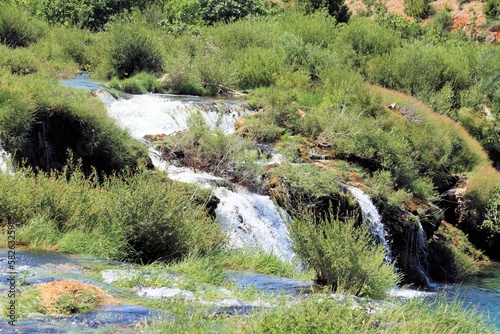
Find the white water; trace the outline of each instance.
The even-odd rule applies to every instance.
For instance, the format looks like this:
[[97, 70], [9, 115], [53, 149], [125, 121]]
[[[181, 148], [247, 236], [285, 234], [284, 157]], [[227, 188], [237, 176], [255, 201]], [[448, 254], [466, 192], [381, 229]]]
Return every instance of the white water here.
[[[103, 94], [99, 94], [108, 107], [108, 114], [115, 119], [121, 126], [130, 130], [131, 134], [134, 138], [141, 139], [146, 135], [152, 135], [163, 134], [168, 135], [188, 128], [189, 120], [190, 115], [197, 110], [206, 109], [199, 104], [177, 100], [170, 96], [154, 95], [150, 94], [134, 96], [129, 99], [122, 99], [110, 104], [108, 98], [104, 92]], [[221, 128], [226, 133], [230, 133], [234, 132], [234, 126], [236, 118], [247, 113], [241, 108], [234, 108], [229, 112], [224, 112], [211, 104], [209, 111], [202, 111], [201, 113], [206, 123], [213, 129], [217, 127]]]
[[[229, 247], [236, 248], [255, 249], [274, 254], [283, 260], [289, 261], [296, 256], [291, 249], [291, 245], [285, 221], [288, 217], [285, 211], [274, 204], [270, 197], [252, 193], [240, 187], [233, 191], [221, 186], [229, 183], [225, 179], [191, 169], [169, 165], [163, 160], [160, 153], [150, 147], [150, 156], [155, 167], [161, 170], [166, 170], [169, 177], [174, 180], [189, 183], [195, 183], [204, 188], [212, 189], [215, 196], [220, 199], [220, 203], [215, 211], [217, 220], [221, 223], [229, 238]], [[163, 96], [149, 95], [135, 96], [129, 99], [118, 100], [114, 102], [104, 93], [99, 95], [107, 105], [109, 115], [115, 119], [123, 127], [128, 129], [134, 138], [142, 140], [145, 135], [164, 134], [171, 134], [188, 128], [189, 115], [199, 108], [205, 110], [210, 110], [201, 112], [207, 124], [212, 128], [219, 127], [226, 133], [234, 133], [234, 124], [237, 117], [245, 112], [234, 108], [230, 113], [220, 113], [212, 104], [205, 107], [191, 103]], [[271, 162], [276, 163], [281, 162], [282, 158], [279, 154], [273, 154]]]
[[426, 281], [427, 286], [432, 288], [437, 287], [436, 283], [432, 282], [430, 278], [426, 269], [428, 264], [428, 254], [427, 239], [426, 234], [419, 220], [418, 224], [417, 239], [417, 244], [416, 257], [418, 261], [418, 271], [422, 274]]
[[5, 151], [2, 147], [0, 141], [0, 171], [4, 173], [7, 173], [12, 172], [12, 168], [9, 167], [11, 160], [10, 154]]
[[289, 219], [288, 215], [283, 209], [276, 206], [269, 196], [265, 196], [252, 193], [243, 188], [239, 187], [235, 191], [231, 191], [225, 188], [219, 187], [214, 190], [214, 194], [221, 200], [216, 210], [216, 219], [222, 223], [229, 237], [229, 245], [231, 248], [256, 249], [260, 249], [267, 253], [274, 254], [284, 261], [289, 261], [296, 256], [291, 249], [291, 245], [285, 221]]
[[371, 198], [360, 189], [355, 187], [346, 185], [346, 187], [349, 191], [356, 199], [360, 206], [364, 220], [370, 222], [369, 229], [371, 234], [377, 241], [383, 245], [386, 252], [385, 261], [389, 263], [393, 263], [393, 259], [389, 243], [387, 241], [387, 233], [384, 228], [381, 217], [379, 214], [377, 209], [371, 200]]

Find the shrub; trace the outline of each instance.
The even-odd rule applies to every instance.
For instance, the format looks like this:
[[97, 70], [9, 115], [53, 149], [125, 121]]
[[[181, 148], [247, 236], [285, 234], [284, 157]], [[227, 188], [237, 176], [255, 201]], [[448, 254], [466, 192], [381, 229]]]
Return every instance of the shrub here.
[[441, 10], [434, 16], [432, 25], [435, 30], [435, 31], [439, 37], [443, 36], [451, 30], [453, 19], [452, 15], [446, 10]]
[[224, 22], [226, 23], [237, 20], [249, 15], [260, 15], [265, 14], [265, 9], [263, 3], [259, 0], [227, 0], [223, 1], [215, 0], [200, 0], [201, 14], [204, 21], [209, 24], [212, 24], [216, 22]]
[[375, 245], [368, 235], [368, 226], [364, 225], [356, 226], [354, 220], [341, 221], [331, 216], [324, 220], [316, 222], [311, 218], [307, 216], [301, 219], [294, 219], [288, 224], [294, 250], [307, 266], [315, 270], [317, 281], [328, 286], [334, 290], [377, 299], [385, 298], [389, 289], [397, 285], [398, 279], [393, 266], [384, 262], [385, 252], [382, 245]]
[[424, 19], [431, 15], [432, 10], [430, 4], [430, 0], [406, 0], [404, 1], [405, 5], [405, 14], [420, 19]]
[[311, 12], [324, 10], [331, 16], [335, 18], [337, 22], [348, 22], [350, 18], [351, 14], [348, 8], [343, 0], [300, 0], [302, 1], [307, 13], [311, 13]]
[[356, 19], [349, 24], [343, 27], [339, 35], [339, 39], [343, 44], [351, 46], [356, 58], [354, 60], [354, 65], [357, 67], [364, 67], [367, 58], [376, 57], [374, 56], [390, 53], [394, 48], [398, 47], [400, 42], [394, 31], [381, 27], [367, 19]]
[[104, 74], [111, 76], [118, 76], [120, 79], [129, 77], [140, 72], [145, 72], [153, 74], [161, 73], [163, 68], [163, 55], [161, 50], [162, 46], [154, 31], [148, 28], [143, 19], [139, 18], [131, 20], [121, 19], [108, 25], [106, 32], [108, 46], [105, 58]]
[[424, 29], [420, 23], [407, 19], [406, 17], [395, 13], [387, 13], [384, 15], [376, 15], [375, 21], [384, 28], [388, 28], [392, 30], [403, 39], [407, 39], [411, 40], [421, 38], [424, 34]]
[[220, 225], [209, 217], [204, 208], [194, 202], [199, 190], [169, 180], [163, 175], [153, 173], [143, 170], [119, 176], [104, 177], [99, 180], [96, 175], [87, 179], [77, 168], [70, 177], [66, 174], [59, 177], [52, 173], [49, 178], [42, 174], [35, 175], [31, 170], [21, 170], [14, 175], [0, 173], [0, 192], [8, 197], [0, 197], [0, 225], [8, 221], [18, 224], [19, 241], [34, 246], [52, 247], [57, 246], [62, 250], [70, 253], [91, 254], [95, 256], [120, 260], [126, 259], [147, 262], [161, 259], [169, 261], [181, 258], [189, 254], [206, 254], [221, 246], [225, 240]]
[[500, 12], [500, 1], [496, 0], [487, 0], [483, 8], [483, 10], [484, 14], [492, 16], [497, 16]]
[[121, 0], [104, 0], [100, 1], [84, 0], [32, 0], [23, 2], [28, 9], [34, 14], [52, 23], [57, 23], [65, 25], [74, 25], [80, 28], [87, 28], [95, 30], [101, 29], [108, 21], [110, 17], [123, 11], [128, 10], [137, 5], [141, 5], [142, 1], [138, 0], [127, 1]]
[[44, 22], [33, 17], [15, 5], [4, 1], [0, 3], [0, 43], [4, 44], [12, 48], [17, 47], [25, 47], [41, 38], [46, 33], [47, 27]]

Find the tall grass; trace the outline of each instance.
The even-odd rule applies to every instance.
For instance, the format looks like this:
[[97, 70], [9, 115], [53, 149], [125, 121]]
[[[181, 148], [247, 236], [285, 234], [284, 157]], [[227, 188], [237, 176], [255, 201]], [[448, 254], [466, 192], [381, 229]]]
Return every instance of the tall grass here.
[[208, 216], [204, 209], [189, 200], [195, 190], [167, 180], [162, 176], [144, 171], [134, 175], [128, 175], [125, 182], [121, 177], [111, 176], [98, 183], [96, 177], [87, 180], [81, 172], [74, 171], [71, 178], [52, 176], [36, 175], [30, 170], [20, 171], [13, 175], [0, 174], [0, 190], [4, 195], [0, 201], [1, 214], [0, 221], [16, 223], [19, 229], [18, 242], [33, 246], [56, 247], [71, 253], [84, 253], [106, 258], [137, 260], [148, 262], [160, 259], [171, 260], [180, 258], [190, 253], [205, 254], [221, 246], [224, 240], [220, 226]]
[[389, 289], [395, 287], [399, 279], [395, 273], [393, 266], [384, 262], [385, 252], [383, 246], [374, 244], [371, 240], [368, 233], [368, 226], [364, 225], [356, 226], [354, 220], [339, 221], [332, 216], [320, 221], [316, 221], [310, 216], [305, 218], [293, 220], [288, 224], [292, 241], [293, 249], [305, 264], [316, 272], [316, 281], [329, 287], [334, 291], [380, 299], [385, 298]]

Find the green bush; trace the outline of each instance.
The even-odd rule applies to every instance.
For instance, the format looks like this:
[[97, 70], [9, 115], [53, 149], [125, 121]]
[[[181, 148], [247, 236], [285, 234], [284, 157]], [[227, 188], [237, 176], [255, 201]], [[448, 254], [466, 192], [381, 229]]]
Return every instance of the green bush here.
[[375, 21], [380, 25], [385, 28], [389, 28], [402, 38], [409, 40], [413, 40], [421, 38], [424, 34], [425, 30], [420, 23], [410, 20], [404, 16], [394, 13], [387, 13], [383, 15], [376, 15]]
[[107, 25], [105, 42], [107, 46], [104, 62], [104, 68], [103, 72], [108, 76], [116, 76], [121, 79], [129, 77], [140, 72], [145, 72], [153, 74], [158, 74], [162, 72], [163, 66], [163, 56], [161, 43], [154, 30], [149, 29], [143, 18], [138, 18], [130, 20], [123, 19], [113, 22]]
[[25, 47], [41, 38], [46, 32], [47, 26], [44, 22], [33, 17], [19, 7], [9, 2], [3, 2], [0, 3], [0, 43], [8, 46], [12, 48], [17, 47]]
[[39, 59], [35, 55], [30, 49], [22, 48], [18, 48], [14, 50], [9, 49], [8, 46], [0, 45], [0, 68], [6, 68], [10, 73], [20, 75], [24, 75], [37, 72], [41, 66]]
[[415, 18], [422, 19], [424, 19], [428, 17], [432, 13], [432, 9], [430, 5], [430, 0], [406, 0], [404, 1], [405, 5], [405, 14], [406, 14]]
[[223, 22], [227, 23], [233, 21], [243, 18], [249, 15], [260, 15], [265, 14], [265, 8], [263, 4], [260, 0], [227, 0], [223, 1], [215, 0], [200, 0], [201, 14], [203, 20], [208, 24], [212, 24], [216, 22]]
[[432, 265], [430, 271], [431, 275], [441, 280], [445, 280], [453, 282], [457, 281], [461, 281], [467, 277], [475, 274], [479, 271], [475, 261], [483, 258], [482, 253], [475, 248], [470, 242], [465, 234], [455, 227], [447, 223], [442, 222], [438, 230], [434, 233], [433, 240], [429, 245], [429, 260]]
[[484, 5], [483, 10], [484, 14], [492, 16], [497, 16], [500, 12], [500, 1], [496, 0], [487, 0], [485, 4]]
[[334, 17], [337, 22], [348, 22], [350, 18], [351, 14], [348, 7], [343, 0], [301, 0], [302, 3], [307, 13], [311, 13], [315, 11], [323, 11], [327, 12], [330, 16]]
[[382, 245], [375, 245], [368, 234], [368, 226], [363, 224], [357, 227], [353, 219], [341, 221], [331, 216], [324, 220], [315, 222], [313, 218], [307, 216], [301, 219], [294, 219], [288, 224], [294, 250], [306, 265], [316, 272], [316, 280], [320, 283], [326, 285], [335, 291], [378, 299], [385, 298], [389, 289], [396, 286], [399, 277], [394, 273], [394, 266], [384, 262], [385, 252]]
[[355, 57], [354, 62], [354, 66], [362, 69], [366, 63], [366, 59], [389, 53], [395, 48], [399, 47], [400, 41], [395, 32], [389, 29], [384, 28], [373, 22], [369, 19], [364, 19], [361, 18], [351, 21], [350, 24], [343, 27], [339, 35], [340, 42], [351, 47]]
[[32, 0], [28, 1], [22, 1], [29, 11], [38, 16], [52, 23], [57, 23], [65, 25], [73, 25], [79, 28], [86, 28], [98, 31], [103, 27], [113, 15], [117, 14], [143, 4], [142, 0], [133, 0], [129, 1], [121, 0], [104, 0], [100, 1], [84, 0]]

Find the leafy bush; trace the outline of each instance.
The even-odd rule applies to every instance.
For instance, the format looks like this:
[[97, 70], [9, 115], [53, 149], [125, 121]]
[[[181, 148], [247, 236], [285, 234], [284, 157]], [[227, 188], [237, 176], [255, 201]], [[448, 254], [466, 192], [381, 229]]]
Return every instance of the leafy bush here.
[[364, 67], [367, 58], [376, 57], [374, 56], [390, 53], [394, 48], [398, 47], [400, 42], [394, 31], [382, 27], [368, 19], [357, 19], [350, 22], [350, 24], [343, 27], [339, 35], [339, 39], [343, 44], [351, 46], [352, 50], [355, 55], [354, 64], [357, 67]]
[[44, 22], [33, 17], [17, 6], [8, 2], [2, 1], [0, 4], [0, 43], [4, 44], [12, 48], [17, 47], [25, 47], [41, 38], [46, 33], [47, 27]]
[[487, 0], [484, 6], [483, 5], [483, 10], [484, 14], [492, 16], [497, 16], [500, 12], [500, 1], [496, 0]]
[[148, 28], [143, 18], [139, 18], [131, 20], [123, 19], [111, 23], [107, 26], [106, 33], [108, 47], [105, 55], [104, 74], [111, 76], [118, 76], [120, 79], [129, 77], [140, 72], [145, 72], [153, 74], [161, 73], [163, 68], [163, 61], [162, 46], [154, 31]]
[[108, 21], [110, 17], [123, 11], [128, 10], [135, 6], [141, 5], [144, 1], [138, 0], [127, 1], [123, 0], [104, 0], [100, 1], [84, 0], [31, 0], [22, 2], [32, 13], [52, 23], [57, 23], [65, 25], [74, 25], [80, 28], [86, 28], [94, 30], [98, 30], [104, 26]]
[[421, 24], [415, 21], [411, 21], [404, 16], [394, 13], [387, 13], [384, 15], [376, 15], [375, 21], [384, 28], [388, 28], [392, 30], [403, 39], [413, 40], [418, 39], [424, 35], [424, 29]]
[[324, 10], [331, 16], [335, 18], [337, 22], [348, 22], [350, 18], [351, 14], [348, 8], [343, 0], [302, 0], [303, 5], [308, 13]]
[[424, 19], [431, 15], [432, 9], [430, 5], [430, 0], [406, 0], [404, 1], [405, 5], [405, 14], [420, 19]]
[[223, 1], [215, 0], [200, 0], [201, 14], [202, 18], [206, 23], [211, 24], [218, 22], [224, 22], [226, 23], [240, 19], [249, 15], [260, 15], [265, 14], [265, 9], [263, 3], [259, 0], [227, 0]]
[[441, 10], [435, 15], [433, 19], [432, 24], [433, 29], [438, 36], [441, 37], [445, 35], [447, 33], [451, 31], [452, 24], [453, 22], [453, 18], [451, 14], [446, 10]]
[[384, 262], [385, 252], [382, 245], [375, 245], [368, 235], [368, 226], [364, 225], [356, 226], [354, 220], [341, 221], [330, 216], [328, 219], [316, 222], [310, 217], [306, 218], [292, 220], [288, 225], [292, 241], [292, 247], [305, 264], [316, 272], [316, 278], [319, 283], [327, 285], [335, 291], [341, 291], [346, 293], [378, 299], [385, 298], [389, 289], [397, 284], [398, 278], [394, 271], [393, 266]]

